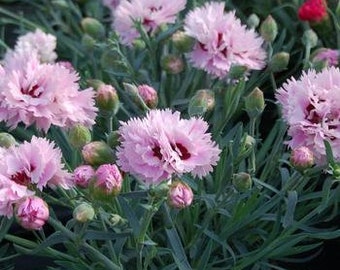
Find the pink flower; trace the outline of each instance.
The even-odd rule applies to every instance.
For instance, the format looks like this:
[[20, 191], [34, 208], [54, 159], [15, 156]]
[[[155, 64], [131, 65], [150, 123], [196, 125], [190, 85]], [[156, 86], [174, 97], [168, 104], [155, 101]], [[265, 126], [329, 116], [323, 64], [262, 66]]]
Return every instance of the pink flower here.
[[0, 216], [6, 216], [9, 218], [13, 216], [13, 208], [14, 204], [23, 198], [30, 196], [34, 194], [34, 192], [29, 190], [27, 187], [16, 183], [12, 181], [7, 177], [3, 175], [2, 176], [2, 172], [0, 172]]
[[95, 174], [95, 170], [89, 165], [81, 165], [74, 169], [73, 176], [74, 183], [78, 186], [83, 188], [87, 188], [91, 179], [93, 178]]
[[94, 105], [94, 97], [95, 93], [92, 88], [80, 90], [78, 82], [79, 78], [78, 74], [58, 64], [40, 64], [36, 55], [33, 51], [30, 55], [26, 54], [15, 53], [8, 57], [4, 63], [4, 72], [6, 75], [4, 79], [0, 81], [0, 120], [6, 121], [6, 123], [9, 127], [14, 128], [22, 121], [26, 127], [35, 124], [37, 128], [47, 132], [52, 124], [61, 127], [70, 127], [76, 124], [82, 124], [88, 127], [93, 126], [96, 115], [97, 109]]
[[0, 164], [0, 173], [7, 177], [12, 182], [25, 187], [30, 187], [33, 185], [42, 190], [47, 185], [52, 188], [58, 186], [66, 189], [70, 188], [73, 184], [71, 180], [71, 176], [67, 171], [63, 169], [64, 165], [61, 163], [62, 159], [62, 154], [60, 148], [55, 148], [55, 144], [46, 139], [33, 136], [30, 142], [25, 142], [17, 146], [13, 146], [9, 148], [3, 160]]
[[185, 8], [186, 0], [169, 1], [165, 0], [154, 1], [152, 0], [121, 0], [119, 5], [113, 11], [113, 27], [120, 37], [121, 43], [127, 45], [131, 46], [135, 39], [139, 38], [140, 34], [139, 33], [134, 25], [135, 21], [140, 22], [146, 32], [153, 33], [160, 25], [165, 24], [174, 23], [179, 12]]
[[28, 197], [24, 200], [18, 203], [15, 208], [15, 215], [18, 222], [23, 228], [30, 230], [37, 230], [41, 229], [48, 219], [49, 217], [49, 210], [48, 206], [46, 202], [40, 198], [35, 196], [31, 196], [33, 197]]
[[123, 178], [116, 164], [103, 164], [98, 167], [95, 173], [96, 177], [95, 183], [94, 184], [94, 188], [98, 190], [99, 188], [102, 193], [109, 195], [110, 194], [114, 194], [114, 195], [120, 192], [122, 186]]
[[146, 105], [150, 108], [153, 108], [157, 107], [158, 101], [158, 95], [156, 90], [152, 87], [148, 85], [144, 84], [142, 85], [140, 85], [136, 88], [138, 88], [138, 92], [141, 97]]
[[134, 118], [126, 122], [122, 122], [118, 131], [120, 135], [121, 144], [117, 149], [117, 164], [121, 166], [122, 170], [130, 173], [147, 185], [156, 184], [168, 179], [174, 174], [181, 174], [190, 172], [194, 176], [201, 178], [211, 172], [219, 159], [220, 150], [211, 139], [211, 134], [207, 133], [208, 125], [202, 118], [180, 119], [180, 112], [173, 112], [169, 109], [164, 110], [151, 110], [143, 119]]
[[313, 153], [317, 164], [322, 164], [326, 161], [324, 142], [325, 139], [332, 145], [334, 157], [339, 160], [340, 156], [340, 69], [333, 67], [329, 67], [318, 73], [312, 69], [303, 73], [301, 77], [297, 80], [293, 78], [289, 79], [282, 87], [277, 90], [276, 97], [282, 108], [283, 117], [289, 126], [288, 135], [292, 138], [287, 144], [293, 149], [302, 146], [309, 148]]
[[[37, 53], [39, 61], [43, 63], [52, 63], [56, 60], [57, 56], [56, 51], [55, 53], [57, 42], [56, 38], [54, 35], [46, 33], [39, 29], [36, 29], [35, 32], [29, 32], [26, 34], [19, 37], [15, 45], [14, 50], [15, 52], [24, 54], [28, 53], [32, 53], [33, 50]], [[6, 53], [9, 54], [14, 52], [10, 51]]]
[[337, 66], [339, 62], [339, 58], [340, 54], [339, 55], [339, 50], [335, 49], [325, 48], [320, 48], [314, 53], [313, 62], [318, 61], [324, 61], [326, 62], [328, 66]]
[[221, 2], [208, 2], [202, 7], [198, 7], [188, 13], [184, 22], [184, 27], [186, 34], [196, 40], [193, 51], [188, 54], [189, 60], [194, 67], [205, 70], [208, 73], [220, 78], [227, 76], [230, 69], [233, 65], [240, 66], [244, 66], [251, 70], [261, 70], [265, 65], [266, 51], [261, 47], [264, 41], [253, 29], [247, 29], [235, 15], [234, 11], [224, 13], [225, 4]]
[[192, 203], [194, 195], [193, 194], [192, 190], [188, 185], [184, 183], [179, 181], [175, 181], [173, 184], [172, 183], [168, 192], [168, 203], [172, 206], [176, 208], [181, 209], [187, 207]]

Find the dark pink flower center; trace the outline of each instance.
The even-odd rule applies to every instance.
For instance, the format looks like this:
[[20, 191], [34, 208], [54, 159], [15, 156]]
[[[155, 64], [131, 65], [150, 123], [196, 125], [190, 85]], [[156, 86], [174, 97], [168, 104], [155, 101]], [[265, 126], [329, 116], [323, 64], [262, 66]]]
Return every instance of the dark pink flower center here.
[[[179, 143], [174, 144], [176, 145], [171, 144], [172, 149], [178, 153], [180, 157], [181, 160], [186, 160], [190, 158], [191, 156], [191, 155], [186, 147]], [[160, 160], [162, 160], [163, 157], [161, 153], [161, 150], [159, 146], [155, 146], [152, 150], [153, 152], [153, 156], [157, 157]]]
[[315, 110], [315, 109], [314, 105], [310, 104], [306, 107], [306, 119], [310, 121], [311, 123], [316, 124], [320, 123], [322, 118], [321, 118]]
[[[227, 49], [224, 45], [223, 40], [223, 35], [222, 33], [218, 33], [217, 38], [217, 44], [216, 46], [225, 57], [227, 56], [228, 49], [227, 51]], [[203, 51], [208, 51], [206, 44], [204, 44], [200, 42], [198, 44]], [[222, 45], [222, 49], [221, 47]]]
[[35, 86], [32, 86], [26, 89], [22, 88], [21, 89], [21, 93], [25, 95], [28, 95], [34, 98], [36, 98], [40, 97], [42, 93], [40, 93], [42, 92], [37, 90], [40, 88], [38, 85], [33, 85]]
[[[21, 185], [28, 186], [31, 182], [31, 177], [27, 175], [27, 173], [23, 170], [21, 171], [16, 173], [11, 176], [10, 179], [16, 183]], [[30, 165], [30, 172], [34, 171], [35, 167], [36, 166]]]

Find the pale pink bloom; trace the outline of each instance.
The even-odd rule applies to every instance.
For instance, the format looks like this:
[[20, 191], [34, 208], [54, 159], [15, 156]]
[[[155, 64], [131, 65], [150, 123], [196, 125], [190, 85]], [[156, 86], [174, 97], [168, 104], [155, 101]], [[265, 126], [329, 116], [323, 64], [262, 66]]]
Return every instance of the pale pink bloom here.
[[89, 127], [94, 124], [97, 110], [94, 99], [95, 91], [91, 88], [80, 90], [78, 82], [79, 78], [78, 74], [58, 64], [40, 64], [36, 54], [33, 51], [30, 55], [26, 54], [14, 53], [4, 61], [4, 71], [6, 75], [0, 82], [0, 120], [5, 121], [9, 127], [14, 128], [22, 121], [26, 127], [35, 124], [38, 129], [43, 130], [47, 132], [51, 125], [63, 127], [70, 127], [76, 124], [82, 124]]
[[23, 228], [30, 230], [37, 230], [41, 229], [48, 219], [49, 217], [49, 209], [47, 203], [42, 199], [35, 196], [25, 198], [23, 201], [18, 202], [15, 208], [15, 215], [18, 222]]
[[158, 102], [158, 95], [156, 90], [152, 87], [148, 85], [144, 84], [142, 84], [137, 87], [139, 95], [143, 100], [146, 105], [150, 108], [154, 108], [157, 106]]
[[11, 146], [7, 151], [5, 156], [0, 164], [0, 173], [9, 179], [14, 183], [27, 187], [36, 186], [40, 191], [46, 186], [53, 188], [57, 186], [67, 189], [73, 186], [71, 175], [64, 169], [64, 165], [62, 163], [62, 154], [60, 149], [55, 147], [54, 142], [51, 142], [46, 139], [33, 136], [30, 142], [25, 141], [17, 146]]
[[95, 173], [96, 179], [94, 185], [95, 189], [99, 189], [104, 192], [102, 193], [109, 194], [116, 194], [120, 192], [122, 186], [123, 178], [116, 164], [103, 164], [98, 167]]
[[180, 112], [173, 112], [169, 109], [163, 110], [152, 110], [143, 118], [134, 118], [126, 122], [122, 122], [119, 131], [121, 144], [117, 149], [117, 164], [121, 166], [122, 170], [130, 173], [147, 185], [156, 184], [168, 179], [174, 174], [190, 173], [194, 176], [201, 178], [211, 172], [219, 159], [220, 150], [217, 146], [211, 139], [211, 134], [207, 133], [208, 125], [202, 118], [180, 119]]
[[[14, 49], [15, 52], [24, 53], [31, 53], [32, 51], [36, 51], [40, 62], [45, 63], [52, 63], [56, 60], [57, 56], [56, 51], [55, 53], [57, 42], [56, 38], [53, 34], [46, 33], [39, 29], [36, 29], [35, 32], [29, 32], [19, 37], [16, 42]], [[12, 53], [10, 50], [8, 53]]]
[[177, 181], [172, 184], [171, 184], [170, 188], [168, 192], [168, 203], [172, 206], [176, 208], [181, 209], [187, 207], [192, 204], [193, 198], [194, 196], [191, 188], [186, 184], [182, 182]]
[[57, 63], [61, 66], [67, 69], [72, 73], [75, 73], [76, 71], [72, 63], [68, 61], [58, 61]]
[[331, 144], [335, 159], [340, 160], [340, 69], [333, 67], [329, 67], [318, 73], [314, 69], [303, 73], [299, 79], [292, 78], [288, 80], [276, 91], [276, 97], [282, 108], [283, 117], [289, 127], [288, 134], [291, 138], [287, 145], [293, 149], [302, 146], [308, 147], [313, 153], [317, 164], [322, 164], [326, 161], [324, 140], [326, 140]]
[[339, 62], [339, 58], [340, 54], [339, 55], [339, 50], [327, 48], [321, 48], [315, 52], [315, 54], [313, 58], [313, 61], [324, 61], [326, 62], [328, 66], [337, 66]]
[[88, 165], [81, 165], [74, 169], [73, 176], [74, 184], [83, 188], [87, 188], [89, 186], [90, 180], [94, 177], [95, 173], [95, 171], [92, 166]]
[[34, 194], [34, 192], [29, 190], [26, 186], [18, 184], [11, 180], [0, 172], [0, 216], [6, 216], [9, 218], [13, 216], [13, 210], [14, 204], [23, 198], [30, 196]]
[[141, 36], [134, 25], [136, 21], [140, 22], [146, 32], [151, 33], [158, 29], [161, 25], [175, 23], [177, 16], [177, 14], [185, 8], [186, 0], [178, 0], [174, 1], [160, 0], [156, 1], [152, 0], [121, 0], [119, 5], [113, 11], [113, 27], [118, 34], [119, 34], [121, 43], [127, 45], [131, 46], [134, 40]]
[[196, 8], [189, 12], [185, 18], [184, 25], [185, 33], [195, 39], [196, 41], [192, 52], [188, 53], [189, 60], [194, 67], [201, 69], [214, 76], [221, 78], [225, 77], [228, 73], [233, 65], [246, 67], [250, 70], [261, 70], [265, 65], [266, 53], [262, 46], [264, 41], [262, 37], [255, 32], [254, 29], [247, 29], [235, 15], [235, 11], [224, 12], [225, 4], [221, 2], [207, 2], [204, 6]]

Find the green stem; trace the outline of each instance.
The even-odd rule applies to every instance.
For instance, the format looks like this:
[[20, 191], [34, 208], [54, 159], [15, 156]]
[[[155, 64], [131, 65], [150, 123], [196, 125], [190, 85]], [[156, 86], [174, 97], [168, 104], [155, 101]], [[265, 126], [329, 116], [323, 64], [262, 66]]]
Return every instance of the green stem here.
[[[252, 175], [254, 175], [256, 171], [256, 157], [255, 153], [256, 149], [256, 143], [255, 145], [251, 151], [250, 158], [249, 156], [250, 164], [249, 173]], [[251, 137], [255, 138], [255, 133], [256, 121], [257, 117], [253, 117], [250, 119], [249, 128], [249, 133]]]

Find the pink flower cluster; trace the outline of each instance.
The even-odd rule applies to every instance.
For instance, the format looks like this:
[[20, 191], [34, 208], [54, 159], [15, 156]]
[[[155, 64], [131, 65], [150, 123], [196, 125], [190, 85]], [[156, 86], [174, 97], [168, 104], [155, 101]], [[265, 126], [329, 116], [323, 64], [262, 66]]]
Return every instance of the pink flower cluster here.
[[[95, 106], [94, 97], [95, 93], [92, 88], [80, 90], [78, 82], [79, 78], [78, 74], [71, 69], [67, 68], [62, 64], [54, 63], [41, 63], [42, 56], [51, 60], [54, 58], [53, 53], [45, 48], [52, 49], [51, 42], [49, 35], [44, 38], [41, 37], [42, 33], [37, 30], [37, 32], [26, 34], [29, 36], [20, 38], [14, 50], [7, 53], [3, 63], [3, 67], [0, 66], [0, 121], [5, 121], [8, 127], [14, 128], [21, 122], [27, 127], [35, 124], [38, 129], [43, 130], [47, 132], [51, 125], [63, 127], [70, 127], [77, 123], [82, 124], [89, 127], [93, 125], [97, 110]], [[29, 40], [37, 49], [28, 50], [24, 49], [29, 46]], [[35, 44], [35, 42], [45, 42], [48, 44]], [[50, 57], [43, 55], [47, 53]]]
[[195, 8], [187, 14], [184, 23], [184, 28], [187, 35], [192, 37], [196, 42], [194, 46], [193, 51], [188, 54], [189, 59], [193, 66], [197, 68], [202, 69], [216, 77], [223, 78], [228, 74], [232, 66], [244, 66], [251, 70], [260, 70], [265, 66], [266, 52], [262, 47], [263, 39], [252, 29], [247, 29], [235, 15], [234, 11], [224, 12], [225, 4], [221, 2], [207, 2], [204, 6]]
[[216, 165], [219, 159], [220, 150], [217, 146], [211, 139], [211, 134], [207, 133], [208, 125], [202, 118], [180, 119], [180, 112], [173, 112], [169, 109], [161, 110], [156, 109], [148, 112], [145, 118], [134, 118], [126, 122], [122, 122], [118, 132], [120, 136], [120, 144], [117, 149], [117, 163], [123, 171], [131, 173], [138, 179], [144, 181], [145, 185], [157, 184], [170, 178], [173, 174], [180, 175], [184, 173], [190, 173], [194, 176], [201, 178], [213, 170], [212, 166]]
[[55, 148], [55, 144], [43, 138], [33, 137], [30, 142], [24, 142], [16, 146], [14, 145], [6, 149], [1, 147], [0, 172], [0, 214], [9, 217], [13, 216], [13, 206], [26, 198], [34, 195], [36, 189], [41, 190], [47, 186], [54, 188], [59, 187], [67, 189], [73, 186], [71, 175], [63, 168], [61, 152], [59, 148]]
[[135, 26], [136, 21], [140, 23], [146, 32], [152, 33], [164, 24], [174, 23], [179, 12], [185, 8], [186, 0], [178, 0], [174, 1], [160, 0], [156, 1], [150, 0], [121, 0], [119, 4], [116, 8], [112, 8], [113, 26], [114, 30], [119, 34], [121, 43], [127, 45], [131, 46], [134, 40], [135, 40], [141, 36]]
[[312, 69], [303, 73], [299, 79], [292, 78], [285, 83], [276, 91], [276, 97], [282, 108], [283, 117], [289, 126], [288, 135], [292, 138], [287, 144], [293, 149], [302, 146], [309, 148], [314, 155], [316, 164], [323, 164], [326, 160], [326, 156], [324, 142], [325, 139], [331, 144], [335, 159], [340, 160], [340, 72], [339, 68], [329, 67], [318, 73]]

